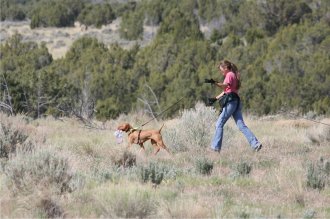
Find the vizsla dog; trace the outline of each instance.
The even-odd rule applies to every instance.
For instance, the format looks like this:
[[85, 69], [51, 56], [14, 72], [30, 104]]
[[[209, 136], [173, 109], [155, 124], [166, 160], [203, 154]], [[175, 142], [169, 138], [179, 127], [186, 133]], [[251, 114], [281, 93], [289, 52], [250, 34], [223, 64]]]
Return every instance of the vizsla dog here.
[[145, 150], [143, 143], [149, 140], [150, 140], [152, 145], [155, 147], [154, 154], [155, 155], [156, 155], [162, 147], [164, 149], [170, 154], [169, 150], [167, 148], [162, 139], [161, 130], [164, 125], [158, 130], [142, 130], [134, 129], [130, 124], [126, 123], [125, 123], [121, 125], [116, 128], [125, 132], [128, 133], [128, 149], [133, 143], [135, 144], [139, 144], [141, 148], [141, 149]]

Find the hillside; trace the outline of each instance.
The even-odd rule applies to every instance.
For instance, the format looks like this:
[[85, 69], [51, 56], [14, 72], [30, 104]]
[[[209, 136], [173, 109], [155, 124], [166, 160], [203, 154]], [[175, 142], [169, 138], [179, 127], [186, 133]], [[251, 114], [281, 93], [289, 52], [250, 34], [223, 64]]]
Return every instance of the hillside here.
[[[34, 120], [22, 116], [10, 117], [0, 114], [1, 126], [0, 207], [0, 218], [34, 217], [127, 218], [273, 218], [330, 218], [330, 184], [330, 127], [302, 119], [287, 118], [280, 115], [256, 118], [252, 116], [246, 116], [246, 123], [264, 144], [263, 149], [257, 153], [252, 151], [231, 119], [225, 127], [225, 136], [224, 147], [220, 154], [212, 154], [207, 151], [213, 133], [217, 112], [199, 103], [194, 109], [185, 110], [175, 119], [149, 123], [144, 129], [157, 129], [164, 123], [162, 132], [165, 142], [172, 153], [172, 156], [161, 150], [157, 156], [153, 156], [150, 143], [146, 143], [146, 153], [141, 152], [137, 144], [125, 151], [127, 137], [124, 133], [124, 142], [117, 145], [114, 133], [117, 126], [123, 122], [129, 122], [133, 125], [138, 125], [150, 119], [144, 114], [121, 115], [117, 120], [112, 120], [102, 123], [95, 121], [94, 126], [101, 129], [89, 129], [77, 120], [68, 118], [55, 119], [50, 117]], [[9, 141], [13, 142], [10, 151], [2, 144]], [[330, 117], [319, 121], [330, 124]]]
[[5, 21], [0, 23], [0, 42], [3, 43], [13, 36], [16, 33], [23, 35], [23, 42], [33, 42], [40, 43], [45, 42], [49, 52], [55, 60], [64, 56], [72, 45], [73, 42], [84, 36], [93, 37], [106, 44], [106, 45], [117, 44], [126, 49], [132, 48], [134, 44], [138, 43], [139, 45], [144, 46], [148, 44], [156, 34], [157, 27], [145, 25], [143, 39], [141, 40], [131, 41], [120, 38], [118, 30], [121, 18], [118, 18], [110, 24], [101, 26], [101, 28], [91, 27], [86, 28], [86, 26], [82, 25], [78, 22], [75, 23], [74, 27], [67, 27], [63, 28], [49, 27], [33, 29], [30, 28], [30, 21], [12, 22]]

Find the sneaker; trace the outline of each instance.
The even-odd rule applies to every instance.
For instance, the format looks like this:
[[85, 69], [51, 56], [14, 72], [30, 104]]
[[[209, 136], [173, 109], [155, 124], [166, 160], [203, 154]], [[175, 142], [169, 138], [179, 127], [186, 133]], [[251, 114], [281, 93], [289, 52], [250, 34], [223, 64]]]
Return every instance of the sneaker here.
[[262, 144], [260, 144], [253, 150], [257, 152], [261, 150], [262, 146]]
[[215, 149], [211, 148], [208, 148], [207, 151], [213, 153], [220, 153], [220, 150]]

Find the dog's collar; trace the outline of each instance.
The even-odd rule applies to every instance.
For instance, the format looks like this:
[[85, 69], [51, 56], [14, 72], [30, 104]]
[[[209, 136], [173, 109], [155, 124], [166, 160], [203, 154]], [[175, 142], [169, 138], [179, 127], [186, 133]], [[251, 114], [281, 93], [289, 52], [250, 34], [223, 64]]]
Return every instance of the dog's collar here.
[[129, 135], [138, 130], [137, 128], [131, 128], [126, 132], [128, 132], [128, 136]]

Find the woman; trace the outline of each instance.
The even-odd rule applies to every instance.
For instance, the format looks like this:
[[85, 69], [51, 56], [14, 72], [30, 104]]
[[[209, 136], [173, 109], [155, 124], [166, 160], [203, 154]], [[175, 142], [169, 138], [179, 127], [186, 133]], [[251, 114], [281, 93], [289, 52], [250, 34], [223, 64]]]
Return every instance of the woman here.
[[242, 114], [241, 109], [243, 108], [238, 95], [238, 91], [240, 87], [240, 76], [237, 68], [235, 64], [231, 63], [230, 61], [224, 60], [219, 65], [219, 70], [225, 78], [223, 82], [224, 83], [216, 82], [211, 79], [213, 83], [224, 90], [223, 92], [219, 94], [216, 98], [218, 100], [225, 96], [226, 101], [224, 101], [223, 108], [221, 113], [217, 121], [216, 126], [216, 131], [211, 146], [211, 150], [216, 152], [220, 152], [222, 144], [223, 134], [223, 128], [228, 119], [233, 116], [236, 124], [240, 130], [245, 136], [253, 150], [258, 151], [262, 148], [262, 145], [255, 136], [244, 123]]

